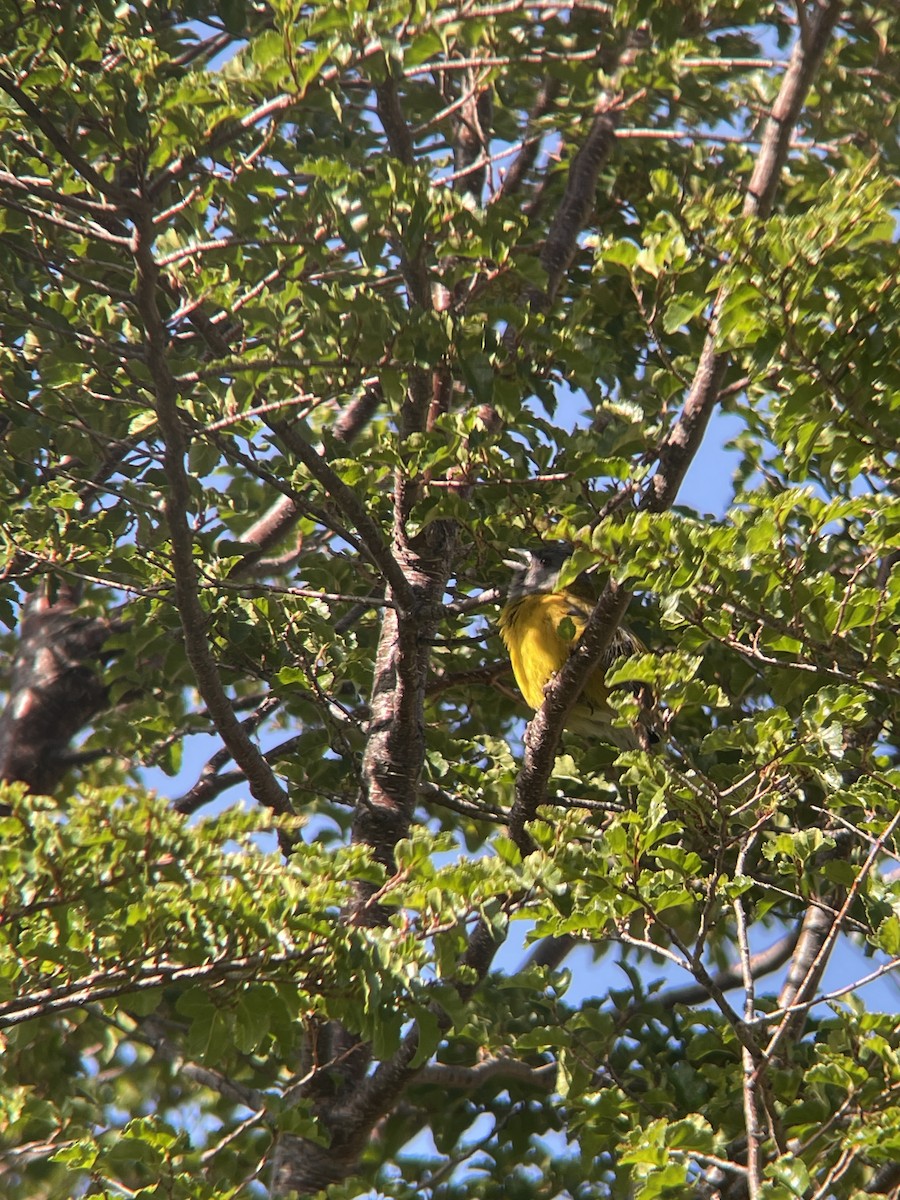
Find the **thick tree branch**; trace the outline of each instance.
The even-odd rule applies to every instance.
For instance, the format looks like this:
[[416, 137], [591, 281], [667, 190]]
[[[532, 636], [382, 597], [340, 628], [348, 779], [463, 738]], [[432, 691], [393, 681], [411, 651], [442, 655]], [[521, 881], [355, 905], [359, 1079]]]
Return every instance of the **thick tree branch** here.
[[[569, 167], [565, 191], [551, 223], [541, 255], [541, 263], [547, 275], [545, 302], [552, 302], [575, 254], [578, 239], [596, 202], [597, 181], [613, 150], [621, 109], [621, 100], [615, 93], [615, 81], [610, 88], [604, 91], [595, 105], [593, 121], [585, 139], [574, 156]], [[615, 67], [614, 80], [624, 68], [632, 65], [639, 50], [647, 44], [646, 33], [640, 31], [629, 37]]]
[[237, 540], [242, 547], [247, 547], [248, 553], [230, 570], [229, 577], [237, 577], [249, 571], [270, 548], [280, 543], [285, 536], [294, 528], [301, 515], [301, 510], [291, 496], [282, 494], [269, 507]]
[[558, 969], [571, 951], [579, 944], [579, 940], [569, 935], [560, 936], [546, 936], [534, 943], [520, 967], [521, 972], [533, 967], [546, 968], [553, 971]]
[[800, 117], [809, 90], [819, 69], [832, 34], [844, 6], [839, 0], [817, 0], [812, 18], [800, 34], [790, 58], [782, 84], [766, 125], [760, 149], [744, 202], [744, 213], [766, 219], [771, 213], [782, 170], [785, 165], [796, 125]]
[[49, 793], [57, 786], [68, 765], [69, 741], [105, 706], [107, 695], [98, 671], [102, 647], [112, 631], [111, 623], [103, 619], [78, 616], [72, 593], [66, 591], [53, 602], [45, 591], [36, 596], [27, 607], [12, 668], [7, 702], [0, 719], [0, 779], [7, 782], [22, 781], [32, 793]]
[[350, 445], [369, 423], [384, 400], [380, 382], [376, 380], [366, 385], [361, 394], [341, 411], [330, 432], [331, 438], [340, 445]]
[[[416, 539], [407, 538], [406, 521], [415, 490], [415, 482], [399, 477], [395, 487], [394, 542], [390, 560], [401, 573], [405, 603], [393, 603], [384, 611], [375, 664], [368, 738], [362, 764], [362, 786], [352, 825], [353, 841], [370, 847], [376, 859], [392, 871], [396, 842], [407, 834], [417, 804], [425, 744], [423, 715], [430, 651], [452, 563], [457, 530], [450, 522], [434, 522]], [[409, 1031], [397, 1052], [366, 1077], [370, 1050], [333, 1023], [331, 1037], [345, 1049], [343, 1071], [333, 1074], [334, 1092], [321, 1103], [320, 1117], [332, 1135], [328, 1151], [306, 1139], [289, 1136], [280, 1139], [275, 1170], [277, 1189], [307, 1194], [343, 1178], [352, 1170], [376, 1122], [394, 1105], [414, 1073], [411, 1065], [419, 1048], [418, 1026]], [[350, 920], [365, 925], [380, 924], [385, 918], [379, 906], [373, 903], [374, 885], [358, 882]], [[414, 432], [427, 409], [413, 398], [406, 404], [400, 433]], [[497, 942], [487, 956], [481, 954], [481, 938], [472, 938], [480, 957], [472, 970], [487, 970]], [[393, 578], [388, 576], [387, 600], [396, 601]]]
[[869, 1185], [865, 1189], [866, 1194], [891, 1197], [896, 1200], [900, 1192], [900, 1162], [895, 1162], [880, 1167]]
[[[510, 835], [524, 855], [536, 848], [525, 827], [544, 799], [558, 741], [567, 716], [591, 670], [610, 643], [631, 598], [610, 579], [583, 634], [563, 670], [548, 688], [546, 701], [526, 730], [526, 752], [509, 821]], [[661, 451], [657, 470], [641, 506], [659, 512], [673, 504], [688, 466], [698, 448], [719, 395], [727, 367], [727, 358], [715, 349], [715, 314], [725, 295], [718, 296], [710, 329], [684, 410]], [[757, 165], [749, 183], [745, 212], [769, 213], [796, 119], [838, 13], [837, 4], [823, 12], [809, 48], [812, 58], [795, 55], [794, 69], [789, 71], [772, 114]], [[749, 1036], [741, 1039], [747, 1077], [755, 1088], [759, 1048]], [[570, 940], [562, 938], [546, 942], [546, 960], [555, 967], [568, 951]], [[552, 297], [556, 270], [563, 271], [570, 260], [561, 260], [548, 238], [552, 253], [544, 261], [550, 281], [548, 292]], [[706, 998], [714, 981], [717, 1003], [722, 997], [723, 987], [731, 986], [727, 973], [713, 981], [704, 978], [696, 985]], [[595, 121], [596, 157], [585, 164], [586, 171], [602, 161], [604, 134], [615, 135]], [[570, 203], [570, 213], [587, 215], [588, 207], [578, 208], [576, 187]], [[782, 945], [779, 954], [790, 953]], [[759, 1172], [749, 1173], [755, 1181]]]
[[[409, 1083], [426, 1069], [425, 1065], [414, 1069], [411, 1065], [419, 1049], [419, 1027], [416, 1023], [404, 1038], [399, 1049], [390, 1059], [380, 1063], [370, 1077], [362, 1081], [350, 1099], [345, 1118], [347, 1130], [358, 1129], [362, 1134], [371, 1129], [377, 1120], [395, 1104]], [[460, 961], [461, 974], [454, 984], [461, 1001], [466, 1002], [487, 974], [503, 939], [483, 918], [478, 918], [465, 952]], [[442, 1006], [436, 1002], [431, 1007], [440, 1029], [447, 1031], [452, 1027], [452, 1021]]]
[[[801, 1006], [811, 998], [828, 962], [822, 959], [820, 969], [815, 969], [837, 919], [833, 910], [813, 903], [807, 909], [799, 925], [795, 948], [790, 967], [778, 998], [778, 1009], [788, 1009], [795, 1005]], [[802, 1026], [805, 1016], [805, 1009], [794, 1018], [795, 1027]]]
[[415, 147], [411, 132], [402, 110], [396, 79], [390, 73], [390, 66], [386, 63], [387, 73], [383, 81], [376, 85], [375, 90], [377, 114], [387, 137], [391, 154], [407, 167], [412, 167], [415, 162]]
[[439, 1063], [429, 1064], [422, 1068], [416, 1079], [416, 1083], [439, 1088], [451, 1088], [457, 1090], [474, 1090], [488, 1083], [511, 1081], [526, 1085], [549, 1094], [555, 1087], [558, 1067], [556, 1063], [547, 1063], [537, 1067], [531, 1066], [517, 1059], [507, 1058], [491, 1058], [470, 1067], [461, 1067]]
[[547, 274], [546, 298], [552, 302], [575, 253], [578, 238], [596, 201], [596, 185], [600, 172], [609, 159], [615, 142], [616, 121], [614, 117], [615, 100], [604, 99], [598, 107], [587, 136], [571, 162], [565, 193], [552, 221], [541, 255], [541, 263]]
[[493, 93], [490, 85], [482, 82], [486, 75], [472, 68], [464, 74], [462, 86], [465, 91], [456, 110], [452, 142], [454, 151], [454, 186], [456, 190], [469, 197], [473, 203], [480, 204], [487, 172], [487, 154], [491, 139], [493, 110]]
[[[400, 468], [395, 474], [392, 545], [386, 546], [379, 528], [357, 497], [296, 430], [277, 420], [269, 425], [316, 479], [356, 530], [365, 549], [387, 582], [386, 601], [376, 655], [367, 742], [362, 765], [362, 784], [352, 826], [352, 841], [368, 846], [377, 860], [392, 871], [396, 842], [406, 835], [415, 812], [425, 748], [423, 712], [431, 648], [453, 559], [457, 531], [449, 522], [434, 521], [417, 538], [410, 538], [406, 526], [422, 485]], [[320, 1101], [319, 1115], [331, 1138], [327, 1152], [308, 1139], [289, 1136], [280, 1139], [274, 1172], [277, 1190], [309, 1194], [345, 1177], [352, 1170], [377, 1120], [397, 1101], [408, 1081], [418, 1046], [418, 1030], [414, 1026], [395, 1055], [367, 1077], [370, 1049], [333, 1022], [328, 1030], [334, 1043], [344, 1047], [341, 1071], [332, 1073], [330, 1093]], [[392, 154], [407, 166], [414, 165], [415, 146], [391, 75], [376, 86], [377, 108]], [[424, 428], [434, 391], [431, 374], [412, 366], [399, 422], [400, 441]], [[398, 247], [411, 306], [426, 310], [432, 307], [430, 281], [422, 248], [411, 257]], [[371, 884], [358, 881], [349, 920], [370, 926], [385, 921]]]
[[[547, 691], [547, 698], [526, 732], [526, 754], [510, 819], [510, 833], [524, 855], [535, 847], [524, 828], [543, 800], [555, 757], [555, 750], [565, 720], [591, 670], [608, 647], [631, 598], [610, 579], [569, 660]], [[818, 10], [807, 36], [797, 44], [767, 127], [760, 158], [749, 182], [745, 213], [768, 217], [793, 130], [842, 6], [835, 0]], [[719, 294], [694, 380], [680, 417], [660, 449], [658, 466], [640, 506], [651, 511], [663, 511], [673, 504], [688, 467], [698, 448], [717, 400], [728, 363], [727, 356], [715, 349], [715, 309], [721, 306], [725, 292]], [[585, 192], [580, 181], [565, 211], [572, 216], [583, 210], [575, 200]], [[551, 265], [554, 271], [564, 259], [554, 248]], [[596, 133], [598, 147], [604, 144], [599, 126]], [[584, 166], [593, 170], [594, 156]], [[574, 246], [575, 230], [568, 242]]]
[[[425, 749], [423, 713], [431, 643], [441, 611], [440, 605], [451, 566], [456, 531], [437, 522], [428, 528], [427, 558], [411, 547], [399, 551], [407, 592], [413, 603], [403, 610], [385, 609], [376, 656], [368, 739], [363, 761], [364, 789], [357, 806], [353, 832], [354, 840], [371, 846], [380, 862], [392, 865], [395, 842], [405, 835], [419, 796], [419, 781]], [[387, 597], [394, 598], [393, 583]]]

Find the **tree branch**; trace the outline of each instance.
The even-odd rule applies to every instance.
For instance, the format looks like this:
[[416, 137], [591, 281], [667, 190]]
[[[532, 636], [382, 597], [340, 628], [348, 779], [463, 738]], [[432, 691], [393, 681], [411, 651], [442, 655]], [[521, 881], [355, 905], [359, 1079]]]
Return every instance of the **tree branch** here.
[[[222, 774], [222, 768], [232, 758], [229, 749], [224, 746], [211, 755], [203, 767], [197, 780], [188, 792], [172, 802], [173, 810], [186, 815], [191, 815], [226, 789], [240, 783], [244, 777], [243, 772], [235, 771]], [[263, 701], [252, 714], [242, 720], [241, 724], [247, 735], [257, 729], [278, 705], [279, 701], [271, 696]], [[297, 739], [292, 738], [262, 755], [268, 763], [273, 763], [290, 751]]]
[[[237, 540], [240, 545], [252, 548], [232, 569], [229, 577], [239, 577], [251, 569], [271, 547], [279, 543], [296, 524], [302, 514], [302, 509], [291, 495], [281, 495]], [[337, 418], [330, 432], [331, 438], [340, 445], [349, 445], [372, 418], [383, 399], [380, 384], [376, 382], [365, 388], [361, 395], [344, 409]]]
[[549, 1094], [555, 1089], [558, 1068], [556, 1063], [547, 1063], [535, 1068], [517, 1059], [505, 1058], [491, 1058], [470, 1067], [455, 1066], [441, 1063], [426, 1064], [416, 1077], [416, 1083], [443, 1089], [474, 1090], [488, 1083], [514, 1081]]
[[135, 194], [103, 178], [88, 162], [75, 152], [68, 140], [48, 117], [46, 109], [34, 101], [4, 72], [0, 72], [0, 87], [44, 135], [57, 152], [87, 183], [119, 205], [133, 206], [137, 200]]
[[114, 626], [105, 619], [78, 616], [72, 592], [65, 590], [54, 602], [45, 589], [34, 597], [27, 606], [13, 663], [7, 702], [0, 718], [0, 779], [9, 782], [22, 781], [33, 793], [49, 793], [56, 787], [69, 765], [67, 755], [69, 742], [106, 704], [107, 692], [97, 670], [102, 648]]
[[[415, 160], [415, 147], [409, 127], [403, 112], [396, 81], [390, 71], [390, 64], [386, 62], [387, 75], [375, 88], [377, 113], [386, 134], [391, 154], [407, 168], [413, 167]], [[412, 259], [401, 244], [396, 247], [410, 296], [415, 305], [424, 310], [430, 308], [430, 284], [423, 254], [424, 240]]]
[[808, 909], [803, 921], [791, 968], [779, 999], [779, 1007], [787, 1010], [765, 1049], [765, 1062], [771, 1061], [780, 1043], [787, 1038], [796, 1036], [803, 1023], [798, 1017], [805, 1015], [805, 1010], [823, 975], [849, 912], [868, 876], [872, 872], [885, 844], [889, 841], [900, 824], [900, 811], [898, 811], [881, 834], [871, 844], [866, 858], [846, 893], [843, 903], [836, 914], [814, 904]]
[[565, 193], [552, 221], [541, 255], [540, 261], [547, 274], [546, 301], [552, 302], [575, 253], [578, 237], [596, 201], [596, 186], [599, 173], [608, 161], [615, 142], [616, 120], [613, 114], [617, 102], [605, 97], [599, 104], [587, 136], [570, 164]]
[[[798, 928], [785, 935], [766, 949], [750, 956], [749, 962], [750, 976], [755, 981], [777, 969], [789, 960], [800, 935]], [[665, 1010], [706, 1003], [711, 997], [708, 989], [703, 983], [694, 983], [667, 989], [654, 999], [654, 1004], [660, 1004]], [[739, 961], [730, 965], [713, 977], [716, 988], [723, 993], [741, 985], [743, 978], [743, 964]]]
[[[771, 213], [782, 170], [786, 161], [794, 128], [842, 8], [840, 0], [832, 0], [817, 10], [807, 34], [798, 39], [766, 126], [758, 156], [746, 192], [743, 209], [744, 216], [765, 220]], [[673, 504], [687, 470], [699, 447], [713, 411], [718, 403], [724, 377], [730, 364], [728, 355], [716, 349], [718, 317], [728, 293], [727, 285], [719, 290], [714, 302], [708, 331], [697, 369], [681, 414], [659, 449], [657, 467], [640, 506], [652, 512], [662, 512]]]
[[[259, 1114], [266, 1106], [266, 1097], [264, 1093], [230, 1079], [218, 1070], [185, 1060], [181, 1049], [166, 1036], [163, 1022], [151, 1015], [140, 1020], [133, 1032], [124, 1031], [117, 1023], [111, 1022], [131, 1040], [142, 1042], [151, 1047], [159, 1058], [171, 1065], [177, 1072], [200, 1086], [208, 1088], [234, 1104], [243, 1106]], [[94, 1013], [106, 1021], [105, 1015]]]
[[549, 111], [561, 89], [561, 80], [554, 76], [545, 78], [537, 95], [530, 113], [520, 149], [503, 179], [497, 195], [501, 197], [511, 196], [519, 191], [526, 176], [536, 160], [541, 143], [540, 136], [529, 136], [528, 129]]
[[119, 208], [97, 201], [88, 199], [82, 194], [62, 192], [50, 185], [49, 181], [36, 177], [17, 176], [5, 170], [0, 170], [0, 187], [82, 214], [86, 214], [115, 234], [117, 244], [130, 244], [129, 228], [121, 221]]
[[[379, 1064], [371, 1076], [363, 1082], [351, 1101], [350, 1111], [354, 1114], [352, 1120], [364, 1128], [371, 1128], [375, 1121], [394, 1104], [410, 1081], [418, 1076], [425, 1066], [413, 1070], [411, 1064], [419, 1048], [419, 1027], [417, 1022], [404, 1038], [398, 1051], [388, 1060]], [[453, 984], [463, 1004], [471, 997], [478, 985], [485, 977], [502, 942], [495, 929], [480, 916], [473, 930], [465, 953], [459, 961], [460, 974]], [[448, 1031], [452, 1026], [452, 1020], [438, 1001], [432, 1005], [432, 1011], [441, 1029]]]
[[487, 172], [487, 154], [491, 139], [493, 111], [493, 94], [491, 84], [484, 82], [488, 75], [472, 68], [466, 71], [462, 85], [464, 90], [456, 111], [452, 137], [454, 156], [454, 187], [476, 204], [480, 204]]
[[172, 963], [134, 964], [98, 971], [56, 986], [22, 993], [12, 999], [0, 1002], [0, 1029], [9, 1028], [37, 1018], [54, 1015], [113, 997], [130, 995], [171, 984], [198, 981], [211, 981], [230, 977], [259, 979], [264, 970], [300, 962], [306, 965], [320, 952], [318, 946], [308, 945], [273, 954], [269, 949], [253, 954], [235, 957], [225, 956], [196, 965], [186, 966]]
[[251, 793], [259, 802], [285, 815], [293, 811], [287, 793], [278, 783], [268, 763], [239, 722], [222, 683], [206, 638], [206, 616], [199, 600], [199, 582], [193, 555], [193, 541], [187, 517], [190, 500], [190, 486], [185, 464], [187, 440], [178, 408], [178, 389], [167, 359], [167, 334], [155, 299], [161, 278], [153, 254], [152, 212], [144, 208], [136, 223], [135, 256], [138, 272], [136, 301], [144, 325], [147, 365], [153, 382], [159, 426], [164, 444], [164, 470], [168, 484], [164, 512], [171, 539], [176, 604], [181, 621], [186, 652], [199, 690], [218, 731], [236, 764], [244, 771]]
[[415, 603], [413, 593], [399, 564], [384, 540], [379, 527], [354, 491], [344, 483], [330, 465], [306, 440], [295, 427], [282, 420], [271, 419], [268, 423], [286, 447], [307, 469], [355, 528], [370, 559], [381, 572], [391, 588], [393, 601], [405, 609], [411, 609]]
[[509, 828], [510, 835], [524, 857], [536, 848], [525, 828], [545, 799], [547, 783], [555, 763], [557, 745], [568, 716], [591, 672], [611, 645], [616, 630], [630, 599], [630, 594], [611, 579], [607, 585], [584, 630], [563, 667], [546, 689], [544, 702], [526, 729], [523, 766], [517, 779], [514, 803], [510, 811]]

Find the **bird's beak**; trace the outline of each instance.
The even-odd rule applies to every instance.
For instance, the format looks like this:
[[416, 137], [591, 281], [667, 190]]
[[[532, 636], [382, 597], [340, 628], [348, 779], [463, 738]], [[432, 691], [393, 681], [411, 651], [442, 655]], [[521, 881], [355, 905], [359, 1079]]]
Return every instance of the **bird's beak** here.
[[527, 570], [530, 565], [531, 559], [531, 552], [523, 548], [515, 548], [510, 551], [510, 557], [503, 560], [504, 565], [514, 571]]

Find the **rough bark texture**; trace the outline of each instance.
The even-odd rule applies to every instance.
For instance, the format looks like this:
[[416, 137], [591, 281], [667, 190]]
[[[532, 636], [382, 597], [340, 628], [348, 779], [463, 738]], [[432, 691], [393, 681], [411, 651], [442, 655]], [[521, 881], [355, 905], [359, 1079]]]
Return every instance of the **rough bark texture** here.
[[23, 783], [34, 793], [48, 793], [56, 787], [71, 762], [70, 740], [102, 710], [106, 702], [106, 690], [100, 674], [101, 648], [111, 632], [107, 621], [79, 615], [73, 599], [66, 595], [53, 600], [44, 592], [30, 602], [22, 625], [19, 644], [11, 667], [7, 704], [0, 718], [0, 780]]

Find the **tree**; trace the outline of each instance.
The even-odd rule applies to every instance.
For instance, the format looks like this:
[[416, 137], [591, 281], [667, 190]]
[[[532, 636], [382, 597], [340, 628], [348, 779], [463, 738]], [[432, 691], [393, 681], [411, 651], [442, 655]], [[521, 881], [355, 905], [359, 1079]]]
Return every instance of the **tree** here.
[[[0, 953], [2, 1185], [6, 1197], [352, 1195], [374, 1188], [393, 1197], [862, 1197], [900, 1189], [900, 1029], [884, 988], [870, 1011], [861, 985], [900, 966], [897, 633], [900, 427], [895, 233], [900, 12], [888, 0], [676, 3], [261, 2], [20, 1], [4, 10], [0, 35], [0, 310], [6, 703], [0, 721], [3, 931]], [[602, 582], [593, 618], [527, 729], [494, 625], [510, 547], [564, 538]], [[636, 711], [627, 684], [641, 679], [659, 694], [665, 734], [657, 750], [625, 752], [563, 732], [568, 709], [624, 618], [650, 650], [610, 671], [623, 723]], [[720, 518], [681, 506], [679, 488], [717, 408], [741, 419], [733, 506]], [[214, 747], [183, 794], [154, 795], [144, 769], [196, 764], [199, 734]], [[824, 973], [855, 946], [871, 959], [840, 989]]]

